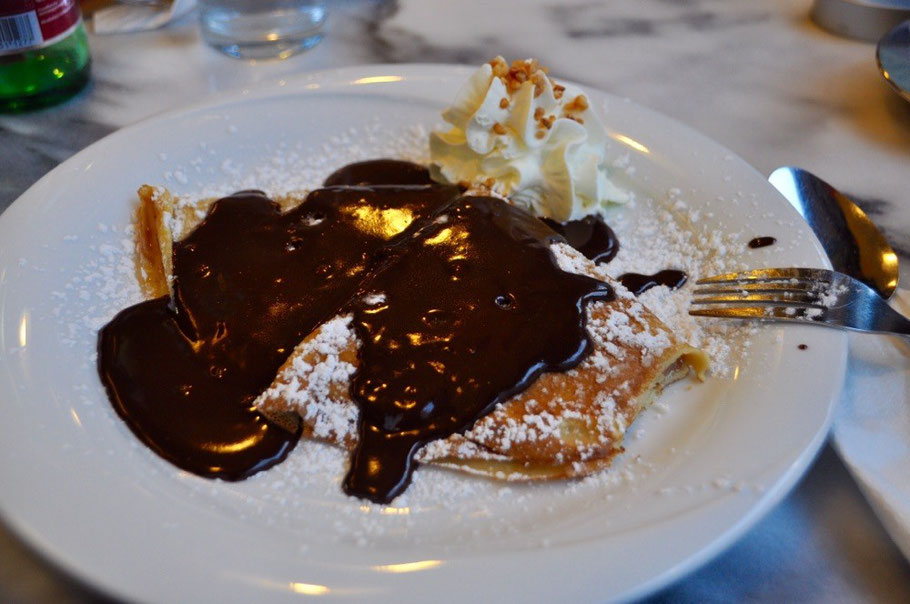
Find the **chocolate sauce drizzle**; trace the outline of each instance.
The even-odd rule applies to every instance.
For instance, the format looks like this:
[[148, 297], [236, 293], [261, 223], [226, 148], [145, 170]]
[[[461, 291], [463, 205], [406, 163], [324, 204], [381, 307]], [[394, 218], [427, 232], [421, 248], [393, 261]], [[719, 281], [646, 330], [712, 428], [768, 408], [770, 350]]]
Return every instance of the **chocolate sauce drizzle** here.
[[353, 163], [339, 169], [330, 175], [324, 182], [324, 187], [341, 186], [410, 185], [431, 185], [436, 184], [431, 178], [428, 169], [424, 166], [406, 161], [389, 159], [378, 159]]
[[602, 216], [596, 215], [562, 223], [546, 218], [540, 219], [551, 228], [565, 238], [568, 244], [596, 263], [608, 263], [615, 257], [619, 250], [619, 241], [614, 232], [605, 222]]
[[174, 299], [160, 298], [125, 309], [99, 333], [99, 371], [115, 408], [142, 441], [177, 466], [200, 475], [237, 481], [281, 461], [293, 447], [298, 436], [268, 423], [250, 404], [271, 383], [278, 369], [304, 336], [330, 317], [353, 295], [383, 247], [415, 232], [437, 208], [446, 205], [460, 194], [457, 188], [434, 185], [412, 187], [334, 188], [315, 191], [298, 207], [282, 215], [278, 205], [259, 192], [242, 192], [215, 202], [208, 216], [188, 237], [173, 246]]
[[637, 296], [654, 287], [660, 285], [675, 289], [682, 287], [686, 282], [688, 277], [685, 272], [678, 270], [669, 269], [662, 270], [653, 275], [647, 275], [635, 273], [626, 273], [620, 276], [618, 280], [625, 287]]
[[[556, 232], [564, 236], [568, 244], [596, 263], [609, 263], [619, 251], [619, 241], [614, 232], [599, 214], [576, 220], [560, 223], [548, 218], [540, 219]], [[663, 270], [653, 275], [647, 275], [635, 273], [625, 273], [619, 278], [620, 282], [636, 296], [660, 284], [676, 290], [687, 282], [687, 274], [678, 270]]]
[[590, 346], [584, 329], [584, 304], [591, 299], [611, 299], [612, 291], [605, 283], [559, 270], [547, 246], [557, 236], [533, 217], [496, 199], [461, 197], [456, 187], [420, 184], [396, 186], [374, 184], [421, 181], [420, 168], [400, 162], [378, 161], [355, 164], [330, 176], [331, 187], [312, 192], [301, 205], [285, 214], [260, 192], [242, 192], [220, 200], [190, 236], [174, 245], [174, 294], [122, 310], [99, 334], [99, 372], [116, 410], [143, 442], [177, 466], [201, 475], [237, 480], [280, 462], [295, 444], [299, 434], [272, 425], [250, 405], [299, 342], [324, 321], [342, 312], [353, 312], [353, 323], [362, 344], [350, 393], [360, 409], [359, 440], [344, 486], [347, 493], [386, 503], [406, 487], [414, 468], [413, 455], [422, 444], [466, 429], [498, 403], [527, 387], [543, 371], [567, 370], [582, 360]]
[[747, 244], [749, 248], [755, 249], [765, 247], [772, 245], [777, 242], [776, 238], [769, 236], [763, 236], [761, 237], [756, 237], [750, 240]]
[[256, 393], [240, 370], [234, 366], [219, 376], [219, 367], [227, 366], [205, 341], [197, 352], [197, 342], [185, 335], [179, 325], [169, 298], [163, 297], [135, 305], [120, 312], [101, 332], [99, 338], [99, 370], [114, 408], [138, 437], [154, 451], [180, 468], [204, 476], [238, 480], [282, 461], [297, 442], [298, 435], [270, 425], [250, 404]]
[[398, 248], [366, 284], [364, 294], [383, 294], [384, 301], [372, 307], [361, 300], [355, 302], [354, 326], [362, 344], [359, 355], [360, 365], [353, 378], [351, 392], [360, 409], [359, 443], [344, 485], [346, 492], [386, 502], [403, 490], [410, 479], [414, 452], [425, 443], [465, 430], [499, 403], [526, 388], [542, 372], [564, 370], [578, 364], [590, 348], [584, 329], [584, 303], [591, 299], [609, 299], [613, 293], [605, 283], [559, 270], [548, 247], [554, 233], [528, 213], [493, 198], [465, 197], [452, 204], [432, 225]]
[[[585, 256], [596, 263], [609, 263], [619, 251], [619, 241], [614, 232], [599, 214], [561, 223], [547, 218], [540, 219], [555, 231], [565, 237], [566, 242]], [[656, 286], [662, 285], [676, 290], [687, 282], [687, 274], [678, 270], [663, 270], [653, 275], [647, 275], [635, 273], [627, 273], [618, 278], [620, 282], [636, 296]], [[761, 240], [770, 239], [770, 243], [764, 243], [761, 245], [769, 245], [775, 241], [773, 238], [760, 238]], [[750, 242], [750, 247], [757, 247], [751, 244], [759, 239]]]

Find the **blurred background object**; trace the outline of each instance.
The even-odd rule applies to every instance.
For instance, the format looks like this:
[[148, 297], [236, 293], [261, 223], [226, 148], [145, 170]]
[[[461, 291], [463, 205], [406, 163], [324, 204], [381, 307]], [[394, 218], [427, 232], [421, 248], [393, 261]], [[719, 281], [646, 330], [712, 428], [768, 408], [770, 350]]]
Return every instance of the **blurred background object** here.
[[897, 26], [890, 31], [879, 41], [876, 56], [880, 72], [893, 89], [905, 99], [910, 102], [910, 19]]
[[0, 5], [0, 111], [10, 112], [23, 111], [55, 104], [72, 96], [88, 83], [90, 75], [90, 53], [78, 3], [74, 0], [7, 0]]
[[179, 18], [196, 7], [196, 0], [91, 0], [83, 3], [83, 10], [87, 17], [91, 18], [91, 32], [95, 34], [114, 34], [143, 31], [158, 29]]
[[322, 30], [326, 14], [325, 2], [321, 0], [258, 0], [254, 2], [247, 0], [199, 0], [199, 12], [202, 35], [206, 42], [230, 56], [255, 59], [274, 58], [285, 58], [316, 45], [322, 38]]
[[822, 27], [838, 35], [866, 41], [876, 41], [901, 22], [910, 18], [910, 0], [815, 0], [811, 13], [813, 20]]

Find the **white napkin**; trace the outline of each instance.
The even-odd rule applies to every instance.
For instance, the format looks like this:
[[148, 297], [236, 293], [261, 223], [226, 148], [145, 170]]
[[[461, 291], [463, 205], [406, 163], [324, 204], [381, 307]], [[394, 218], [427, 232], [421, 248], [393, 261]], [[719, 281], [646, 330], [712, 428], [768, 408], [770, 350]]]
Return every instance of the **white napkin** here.
[[195, 7], [197, 0], [173, 0], [170, 4], [156, 5], [115, 4], [109, 7], [96, 11], [92, 17], [92, 26], [94, 34], [114, 34], [149, 30], [159, 28], [176, 19]]
[[[904, 555], [910, 560], [910, 339], [867, 334], [851, 334], [849, 366], [843, 394], [836, 415], [832, 434], [835, 447], [877, 514], [882, 523]], [[910, 318], [910, 290], [897, 290], [891, 305]]]

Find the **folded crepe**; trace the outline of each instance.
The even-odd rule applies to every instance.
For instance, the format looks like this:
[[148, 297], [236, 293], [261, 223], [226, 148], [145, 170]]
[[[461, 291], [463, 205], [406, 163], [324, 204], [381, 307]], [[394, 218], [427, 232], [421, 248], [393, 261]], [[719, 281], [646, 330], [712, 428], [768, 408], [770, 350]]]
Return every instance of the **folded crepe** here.
[[[610, 282], [617, 294], [614, 300], [589, 302], [585, 308], [591, 351], [579, 365], [569, 371], [542, 373], [529, 387], [497, 406], [462, 433], [428, 443], [417, 454], [418, 461], [504, 480], [535, 480], [585, 476], [608, 466], [622, 449], [623, 436], [639, 414], [659, 396], [663, 388], [693, 372], [702, 379], [709, 365], [708, 356], [675, 337], [671, 330], [622, 287]], [[255, 405], [275, 423], [293, 429], [302, 424], [302, 435], [352, 449], [357, 443], [359, 410], [350, 393], [351, 378], [357, 370], [359, 344], [347, 313], [324, 321], [292, 351], [269, 387], [257, 398]], [[203, 220], [215, 199], [195, 200], [177, 198], [164, 189], [144, 185], [139, 191], [140, 203], [136, 217], [137, 275], [148, 297], [170, 295], [173, 270], [173, 244], [186, 236]], [[589, 260], [564, 243], [553, 243], [550, 248], [562, 270], [604, 279]], [[294, 192], [276, 199], [285, 211], [305, 201], [303, 195]]]

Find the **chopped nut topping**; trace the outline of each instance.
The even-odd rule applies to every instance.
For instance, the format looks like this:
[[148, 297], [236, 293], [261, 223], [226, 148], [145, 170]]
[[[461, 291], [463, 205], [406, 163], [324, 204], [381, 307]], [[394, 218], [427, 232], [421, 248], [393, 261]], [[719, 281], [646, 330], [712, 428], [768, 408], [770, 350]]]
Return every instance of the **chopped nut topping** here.
[[586, 110], [589, 106], [588, 102], [585, 95], [577, 95], [570, 103], [565, 106], [565, 112], [576, 111], [582, 111]]
[[536, 59], [518, 60], [513, 62], [509, 67], [502, 57], [497, 57], [490, 62], [494, 77], [498, 77], [510, 93], [517, 92], [525, 82], [531, 81], [534, 86], [534, 97], [540, 96], [545, 88], [547, 70], [541, 66]]
[[508, 74], [509, 70], [508, 64], [506, 62], [501, 56], [498, 56], [489, 62], [493, 70], [493, 74], [495, 77], [504, 78]]
[[492, 189], [495, 183], [495, 179], [491, 177], [484, 180], [482, 184], [489, 189]]
[[533, 74], [532, 79], [535, 88], [534, 95], [535, 98], [539, 97], [542, 93], [545, 87], [546, 76], [541, 72], [538, 71]]
[[[511, 95], [517, 92], [528, 82], [534, 86], [533, 97], [538, 98], [550, 83], [556, 100], [562, 99], [567, 88], [557, 83], [547, 75], [549, 71], [535, 59], [517, 60], [510, 64], [500, 55], [489, 62], [494, 77], [499, 78], [508, 92], [508, 96], [499, 100], [499, 108], [508, 109], [511, 105]], [[576, 114], [589, 109], [589, 101], [585, 95], [581, 94], [563, 105], [561, 117], [570, 119], [580, 124], [584, 124], [584, 120]], [[557, 119], [556, 115], [547, 115], [544, 107], [536, 107], [533, 114], [536, 125], [535, 138], [540, 139], [545, 138]], [[507, 135], [508, 129], [499, 122], [492, 124], [491, 131], [497, 135]]]
[[538, 70], [539, 68], [539, 64], [538, 59], [514, 60], [510, 68], [515, 71], [521, 71], [528, 75]]

